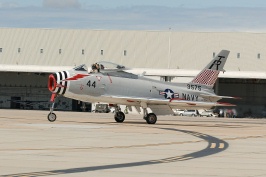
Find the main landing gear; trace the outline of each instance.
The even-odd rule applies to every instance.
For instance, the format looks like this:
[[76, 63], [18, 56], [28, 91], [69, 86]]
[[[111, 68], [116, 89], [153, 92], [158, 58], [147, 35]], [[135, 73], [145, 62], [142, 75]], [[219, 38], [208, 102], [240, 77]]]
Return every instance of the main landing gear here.
[[[144, 118], [148, 124], [155, 124], [157, 120], [157, 116], [153, 113], [148, 113], [147, 108], [143, 108], [144, 116]], [[116, 122], [121, 123], [125, 120], [125, 114], [123, 113], [118, 105], [116, 105], [115, 108], [115, 113], [114, 118]]]
[[115, 108], [115, 112], [114, 119], [117, 121], [115, 122], [122, 123], [125, 119], [125, 114], [122, 112], [120, 107], [116, 105]]
[[148, 113], [147, 108], [143, 108], [144, 116], [144, 118], [148, 124], [155, 124], [157, 120], [157, 116], [153, 113]]

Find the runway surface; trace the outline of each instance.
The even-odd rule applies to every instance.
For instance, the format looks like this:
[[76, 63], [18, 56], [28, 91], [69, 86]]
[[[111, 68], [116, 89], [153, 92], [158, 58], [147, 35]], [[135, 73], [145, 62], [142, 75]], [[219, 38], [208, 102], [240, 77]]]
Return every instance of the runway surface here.
[[186, 177], [204, 177], [208, 176], [223, 177], [266, 177], [266, 119], [240, 119], [162, 116], [158, 116], [158, 122], [154, 125], [146, 124], [141, 115], [126, 115], [125, 123], [115, 123], [112, 113], [104, 114], [77, 112], [56, 112], [57, 116], [56, 122], [50, 123], [47, 119], [48, 111], [6, 110], [0, 110], [0, 177], [31, 176], [98, 176], [133, 177], [137, 176], [154, 177], [160, 176], [167, 177], [179, 176]]

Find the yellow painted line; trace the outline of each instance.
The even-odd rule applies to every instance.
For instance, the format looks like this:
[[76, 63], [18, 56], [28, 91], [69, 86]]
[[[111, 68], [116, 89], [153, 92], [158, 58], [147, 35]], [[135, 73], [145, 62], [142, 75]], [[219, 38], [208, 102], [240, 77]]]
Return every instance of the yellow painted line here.
[[184, 158], [183, 156], [175, 156], [177, 157], [167, 158], [168, 159], [155, 160], [149, 161], [152, 162], [159, 163], [157, 162], [162, 163], [167, 163], [176, 161], [180, 161], [180, 160], [192, 158], [193, 157], [188, 157]]
[[37, 176], [41, 173], [39, 172], [35, 172], [33, 173], [27, 173], [19, 174], [19, 176]]
[[[22, 177], [26, 177], [31, 176], [31, 173], [26, 173], [22, 174], [10, 175], [10, 177], [13, 177], [18, 175], [18, 176]], [[8, 177], [9, 177], [9, 176], [8, 175]]]
[[[16, 174], [20, 176], [18, 177], [24, 177], [35, 176], [37, 175], [27, 174]], [[14, 177], [13, 175], [12, 177]], [[16, 175], [15, 174], [15, 176], [16, 176]]]
[[183, 156], [176, 156], [174, 157], [166, 159], [168, 160], [175, 160], [181, 158]]
[[48, 172], [39, 172], [39, 175], [50, 175], [61, 174], [56, 172], [52, 172], [46, 171]]
[[158, 160], [158, 162], [163, 163], [167, 162], [165, 161], [167, 160]]
[[188, 156], [190, 157], [185, 157], [178, 160], [187, 160], [192, 158], [194, 157]]
[[220, 143], [219, 148], [219, 149], [223, 149], [224, 147], [224, 143]]
[[197, 136], [201, 136], [203, 134], [199, 133], [195, 133], [192, 135]]
[[163, 163], [165, 161], [163, 160], [154, 160], [150, 162], [160, 163]]
[[210, 149], [211, 148], [215, 148], [216, 147], [216, 143], [211, 143]]

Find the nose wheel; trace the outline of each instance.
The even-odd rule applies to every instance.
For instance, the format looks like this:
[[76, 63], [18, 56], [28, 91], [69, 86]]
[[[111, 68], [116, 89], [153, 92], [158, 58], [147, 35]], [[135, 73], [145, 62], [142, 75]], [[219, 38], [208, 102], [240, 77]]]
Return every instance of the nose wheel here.
[[54, 113], [49, 113], [47, 117], [50, 122], [54, 122], [56, 119], [56, 114]]

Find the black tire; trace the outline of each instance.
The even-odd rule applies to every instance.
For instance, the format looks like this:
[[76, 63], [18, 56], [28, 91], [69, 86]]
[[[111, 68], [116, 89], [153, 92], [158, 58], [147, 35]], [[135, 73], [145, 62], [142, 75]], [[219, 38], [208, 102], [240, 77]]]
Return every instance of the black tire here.
[[157, 116], [153, 113], [149, 113], [146, 118], [146, 122], [149, 124], [155, 124], [157, 120]]
[[49, 113], [47, 117], [50, 122], [54, 122], [56, 119], [56, 114], [52, 113]]
[[124, 113], [120, 111], [120, 112], [115, 113], [114, 117], [116, 121], [116, 122], [121, 123], [125, 120], [125, 114]]
[[181, 116], [183, 116], [182, 112], [180, 115]]

